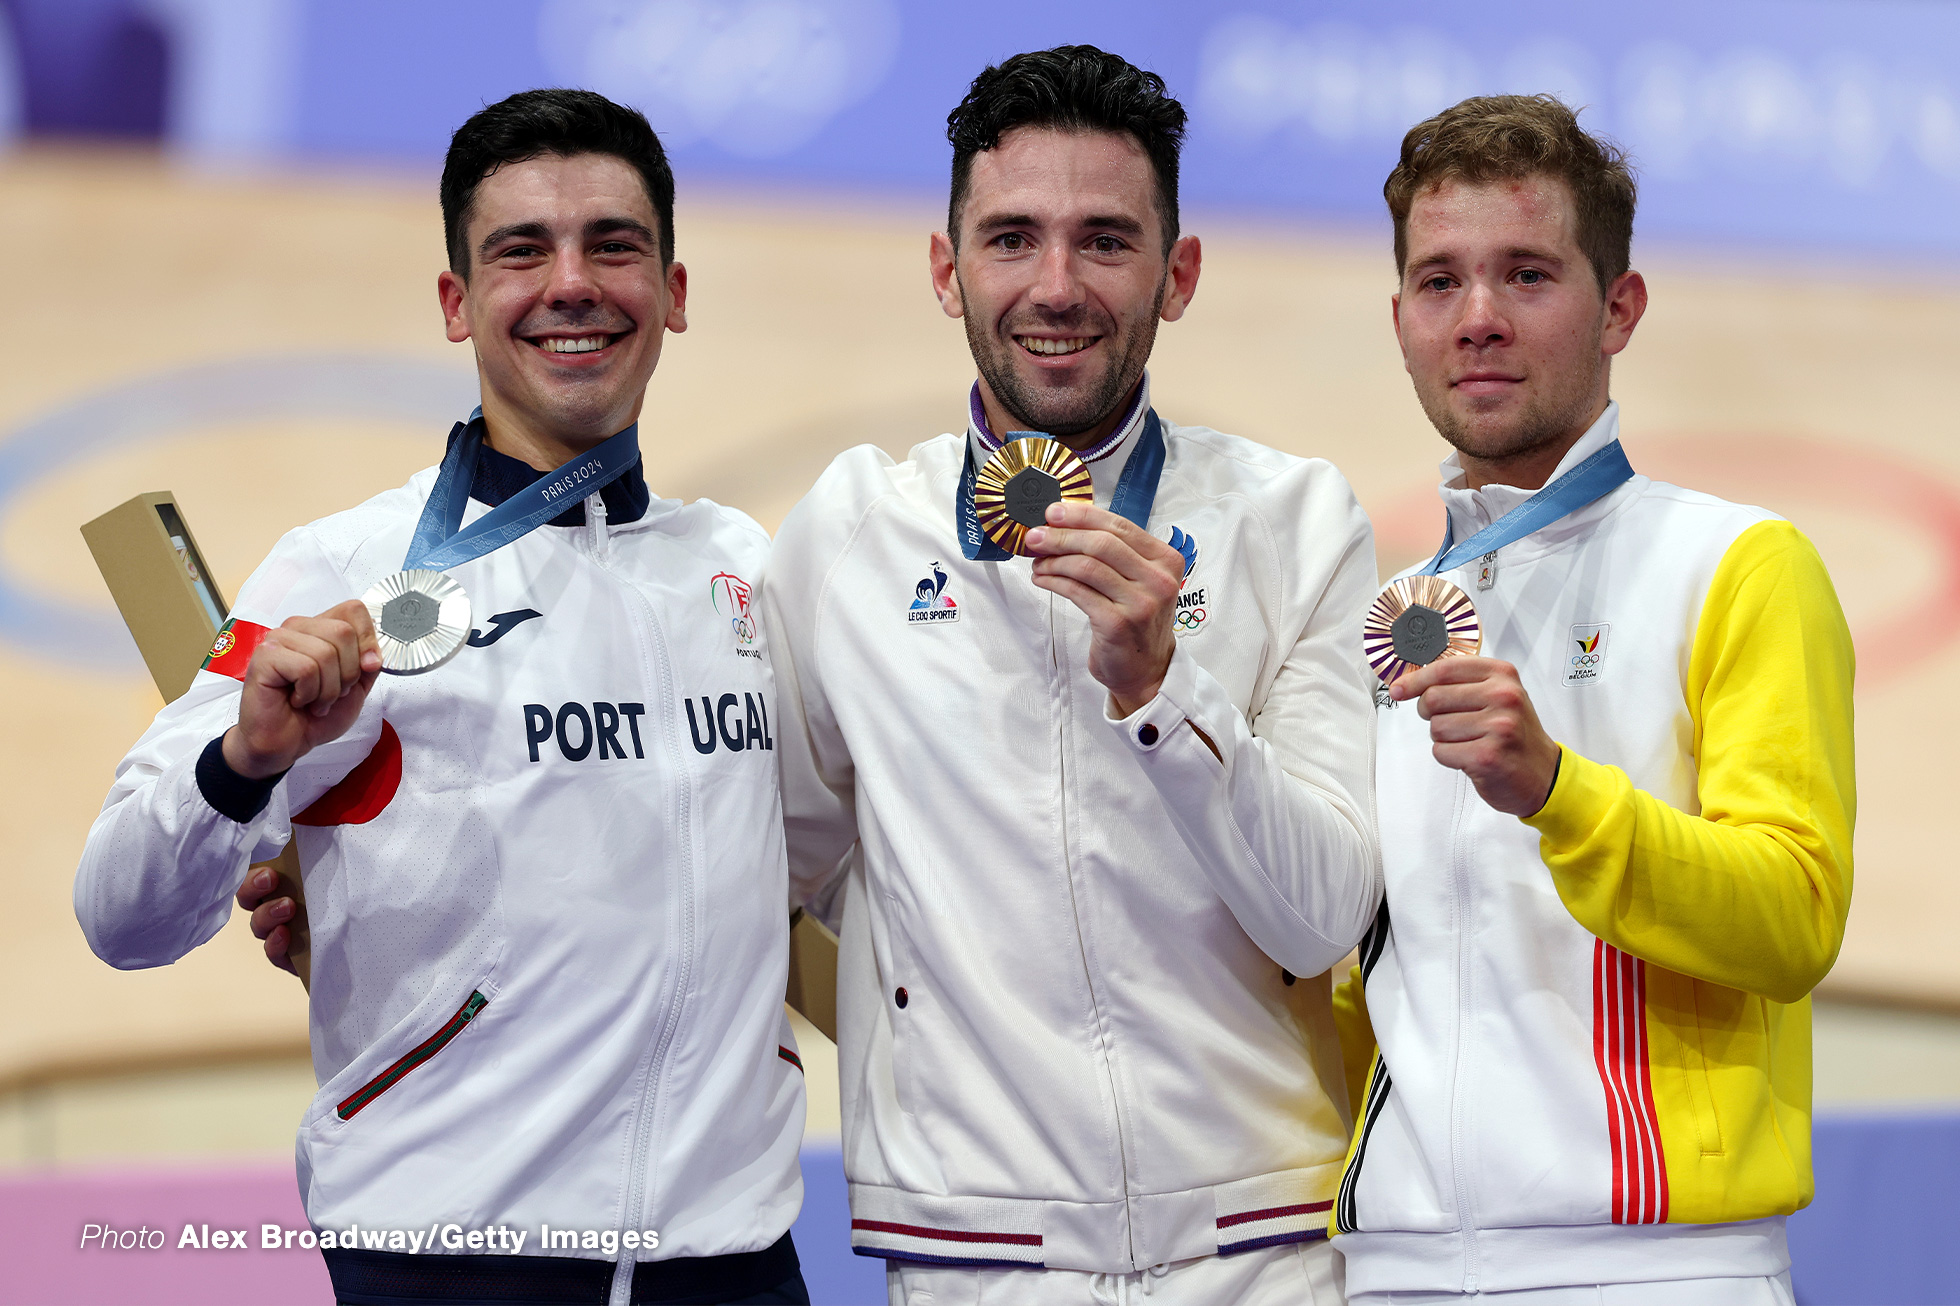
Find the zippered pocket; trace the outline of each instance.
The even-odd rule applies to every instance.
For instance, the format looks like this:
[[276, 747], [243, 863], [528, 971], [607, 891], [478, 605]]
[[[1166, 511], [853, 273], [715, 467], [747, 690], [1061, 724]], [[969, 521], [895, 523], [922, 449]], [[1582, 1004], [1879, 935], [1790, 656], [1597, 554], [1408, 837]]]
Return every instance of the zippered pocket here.
[[348, 1120], [397, 1083], [409, 1073], [436, 1055], [468, 1025], [488, 1003], [489, 999], [480, 991], [473, 991], [468, 999], [435, 1034], [401, 1057], [347, 1098], [337, 1105], [336, 1113], [342, 1121]]

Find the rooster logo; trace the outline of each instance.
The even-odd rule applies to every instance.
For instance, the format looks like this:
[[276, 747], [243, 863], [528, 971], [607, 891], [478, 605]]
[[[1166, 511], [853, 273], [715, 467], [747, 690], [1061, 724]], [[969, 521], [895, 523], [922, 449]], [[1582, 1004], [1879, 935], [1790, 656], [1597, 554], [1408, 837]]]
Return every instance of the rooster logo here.
[[939, 623], [957, 621], [960, 615], [959, 606], [952, 596], [945, 593], [949, 578], [936, 560], [930, 565], [929, 575], [917, 582], [914, 591], [915, 596], [906, 615], [909, 623]]
[[954, 600], [943, 592], [948, 580], [947, 576], [940, 568], [940, 564], [936, 561], [931, 564], [931, 575], [920, 581], [915, 588], [915, 599], [911, 605], [913, 610], [954, 609], [957, 605]]

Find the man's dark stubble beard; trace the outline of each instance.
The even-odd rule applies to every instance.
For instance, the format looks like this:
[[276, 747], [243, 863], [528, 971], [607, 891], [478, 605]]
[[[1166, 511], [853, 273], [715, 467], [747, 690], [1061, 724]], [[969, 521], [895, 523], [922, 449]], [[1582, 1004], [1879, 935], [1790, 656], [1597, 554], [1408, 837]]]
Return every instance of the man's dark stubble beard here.
[[[1021, 427], [1063, 439], [1088, 431], [1107, 419], [1129, 395], [1139, 381], [1153, 348], [1159, 314], [1168, 287], [1168, 261], [1148, 313], [1141, 316], [1127, 343], [1123, 357], [1107, 371], [1088, 396], [1071, 402], [1067, 396], [1047, 394], [1022, 383], [1007, 351], [1021, 348], [1010, 339], [983, 331], [971, 313], [962, 319], [975, 364], [994, 396]], [[1106, 317], [1098, 323], [1087, 310], [1050, 316], [1038, 323], [1043, 328], [1112, 338], [1114, 323]]]

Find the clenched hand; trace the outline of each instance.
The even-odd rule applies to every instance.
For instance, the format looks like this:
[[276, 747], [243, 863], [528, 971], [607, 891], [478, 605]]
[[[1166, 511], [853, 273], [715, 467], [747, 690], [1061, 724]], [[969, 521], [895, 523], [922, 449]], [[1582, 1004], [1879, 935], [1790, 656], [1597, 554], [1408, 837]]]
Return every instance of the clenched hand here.
[[260, 779], [283, 772], [313, 748], [339, 737], [354, 723], [381, 666], [375, 630], [365, 604], [351, 599], [315, 617], [294, 617], [266, 635], [252, 655], [245, 677], [238, 724], [225, 733], [222, 749], [226, 764], [241, 777]]
[[1497, 659], [1474, 657], [1443, 658], [1402, 675], [1389, 689], [1394, 701], [1416, 700], [1420, 716], [1429, 722], [1435, 760], [1468, 775], [1480, 796], [1494, 809], [1523, 818], [1535, 814], [1548, 801], [1559, 763], [1560, 747], [1542, 727], [1514, 665]]
[[1023, 545], [1034, 556], [1033, 583], [1074, 602], [1089, 618], [1093, 637], [1089, 666], [1092, 675], [1109, 690], [1118, 716], [1127, 717], [1156, 697], [1174, 650], [1173, 618], [1186, 562], [1178, 551], [1118, 514], [1082, 503], [1058, 502], [1046, 508], [1046, 525], [1029, 531]]

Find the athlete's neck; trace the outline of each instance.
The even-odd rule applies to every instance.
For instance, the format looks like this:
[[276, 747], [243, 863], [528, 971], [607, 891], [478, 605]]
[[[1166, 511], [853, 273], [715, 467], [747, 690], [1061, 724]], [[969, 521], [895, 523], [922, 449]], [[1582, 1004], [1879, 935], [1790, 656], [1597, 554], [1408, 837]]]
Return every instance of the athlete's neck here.
[[1610, 401], [1602, 400], [1590, 416], [1565, 433], [1544, 444], [1505, 458], [1485, 459], [1459, 449], [1459, 462], [1463, 470], [1465, 489], [1476, 490], [1494, 484], [1535, 491], [1543, 487], [1566, 455], [1598, 421]]
[[[1071, 450], [1078, 453], [1092, 449], [1114, 432], [1127, 416], [1143, 382], [1141, 377], [1111, 410], [1093, 426], [1080, 432], [1066, 435], [1046, 433]], [[1006, 409], [995, 396], [984, 377], [979, 378], [978, 385], [982, 408], [990, 431], [997, 439], [1005, 439], [1009, 431], [1040, 430], [1036, 425]]]
[[552, 471], [588, 452], [638, 420], [644, 398], [636, 402], [628, 414], [607, 419], [600, 430], [568, 430], [539, 420], [534, 416], [498, 410], [502, 407], [487, 401], [484, 405], [485, 439], [491, 448], [543, 472]]

